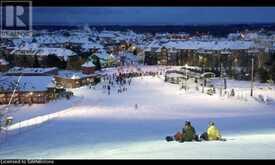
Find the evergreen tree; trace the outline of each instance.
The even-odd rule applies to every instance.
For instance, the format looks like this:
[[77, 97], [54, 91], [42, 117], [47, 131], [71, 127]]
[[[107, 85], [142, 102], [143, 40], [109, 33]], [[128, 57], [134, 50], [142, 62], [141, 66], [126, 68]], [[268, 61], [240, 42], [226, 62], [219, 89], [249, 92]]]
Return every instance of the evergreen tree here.
[[263, 68], [259, 68], [258, 70], [258, 74], [259, 76], [260, 82], [265, 83], [271, 78], [271, 76], [267, 70]]
[[101, 70], [101, 66], [100, 59], [96, 54], [92, 54], [88, 59], [87, 61], [89, 61], [94, 62], [92, 63], [96, 66], [96, 70]]
[[95, 64], [96, 68], [96, 70], [101, 70], [101, 66], [100, 59], [98, 56], [95, 56], [95, 58], [93, 62]]

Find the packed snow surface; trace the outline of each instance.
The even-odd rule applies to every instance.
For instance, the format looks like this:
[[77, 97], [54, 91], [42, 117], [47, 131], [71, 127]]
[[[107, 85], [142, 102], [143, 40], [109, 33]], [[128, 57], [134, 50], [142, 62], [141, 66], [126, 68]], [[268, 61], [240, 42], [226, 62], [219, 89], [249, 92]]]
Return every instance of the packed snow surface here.
[[[132, 79], [131, 86], [127, 85], [127, 92], [117, 93], [118, 86], [111, 87], [111, 94], [109, 95], [102, 82], [95, 87], [83, 87], [76, 89], [72, 89], [75, 95], [72, 99], [55, 101], [45, 105], [19, 106], [10, 107], [10, 114], [14, 119], [14, 124], [6, 128], [6, 133], [1, 136], [0, 158], [55, 158], [59, 159], [66, 158], [70, 159], [79, 158], [158, 158], [162, 159], [179, 158], [199, 159], [208, 158], [264, 158], [275, 159], [275, 103], [265, 104], [257, 101], [249, 96], [249, 82], [228, 81], [228, 86], [240, 83], [240, 89], [246, 99], [223, 97], [218, 95], [211, 96], [192, 89], [185, 91], [179, 85], [166, 83], [163, 77], [157, 76], [147, 76]], [[177, 131], [181, 130], [185, 120], [191, 120], [198, 134], [204, 132], [209, 121], [213, 120], [221, 130], [223, 137], [229, 140], [225, 142], [189, 142], [181, 143], [164, 141], [165, 136], [172, 135]], [[255, 95], [262, 94], [275, 99], [274, 89], [255, 88]]]

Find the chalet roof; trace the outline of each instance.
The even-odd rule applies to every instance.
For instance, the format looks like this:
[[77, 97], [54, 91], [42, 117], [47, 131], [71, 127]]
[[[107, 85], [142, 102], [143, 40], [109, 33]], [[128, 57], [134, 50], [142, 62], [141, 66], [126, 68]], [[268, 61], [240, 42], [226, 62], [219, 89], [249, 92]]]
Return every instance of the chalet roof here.
[[89, 62], [86, 62], [80, 66], [84, 67], [95, 67], [94, 63], [91, 61], [87, 61]]
[[10, 69], [9, 69], [7, 73], [7, 74], [14, 73], [24, 73], [22, 74], [31, 73], [46, 73], [54, 70], [58, 70], [57, 69], [56, 67], [43, 68], [39, 68], [25, 67], [14, 67]]
[[[53, 78], [50, 76], [22, 76], [22, 77], [19, 82], [19, 84], [17, 90], [20, 91], [46, 91], [48, 87], [52, 87], [53, 85]], [[15, 85], [19, 78], [19, 76], [1, 76], [0, 79], [0, 91], [4, 91], [9, 92], [14, 90]]]
[[85, 74], [79, 71], [67, 70], [61, 70], [63, 71], [59, 71], [57, 77], [60, 77], [70, 79], [79, 79], [93, 76], [97, 76], [99, 74]]
[[67, 60], [69, 56], [73, 56], [77, 54], [76, 53], [68, 49], [62, 48], [39, 48], [39, 52], [36, 54], [41, 56], [45, 55], [48, 56], [46, 55], [54, 54], [59, 57], [63, 57], [65, 61], [66, 60]]
[[27, 46], [22, 47], [12, 50], [10, 54], [23, 55], [34, 55], [43, 56], [47, 56], [51, 54], [53, 54], [59, 57], [63, 57], [64, 60], [67, 60], [69, 56], [73, 56], [77, 54], [76, 53], [68, 49], [64, 48], [55, 48], [39, 47], [27, 45]]

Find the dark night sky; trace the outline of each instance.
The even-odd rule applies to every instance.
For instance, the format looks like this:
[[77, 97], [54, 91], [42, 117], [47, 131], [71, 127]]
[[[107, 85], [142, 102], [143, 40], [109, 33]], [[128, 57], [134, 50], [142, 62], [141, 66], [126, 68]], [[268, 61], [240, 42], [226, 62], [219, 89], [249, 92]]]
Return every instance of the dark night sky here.
[[74, 25], [79, 24], [105, 24], [128, 25], [165, 25], [203, 24], [213, 24], [236, 23], [275, 23], [275, 7], [34, 7], [33, 16], [34, 24], [70, 24]]

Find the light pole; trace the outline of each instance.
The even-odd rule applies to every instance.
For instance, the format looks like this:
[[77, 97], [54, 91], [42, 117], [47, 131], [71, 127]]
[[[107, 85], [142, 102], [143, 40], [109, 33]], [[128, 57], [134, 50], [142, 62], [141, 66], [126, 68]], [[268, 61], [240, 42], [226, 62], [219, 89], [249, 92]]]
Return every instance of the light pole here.
[[227, 87], [226, 74], [227, 73], [223, 73], [224, 81], [224, 88], [226, 91]]
[[[223, 75], [222, 70], [222, 62], [220, 65], [220, 82], [222, 79], [222, 73]], [[220, 87], [220, 96], [222, 96], [222, 84]]]
[[251, 68], [251, 91], [250, 95], [253, 96], [254, 80], [254, 57], [252, 57], [251, 62], [252, 63]]
[[187, 70], [188, 64], [185, 64], [185, 91], [187, 91], [187, 78], [188, 74], [187, 76]]
[[205, 81], [205, 74], [204, 76], [205, 70], [205, 58], [203, 58], [203, 69], [202, 76], [203, 74], [202, 79], [203, 82], [202, 83], [202, 93], [204, 93]]

